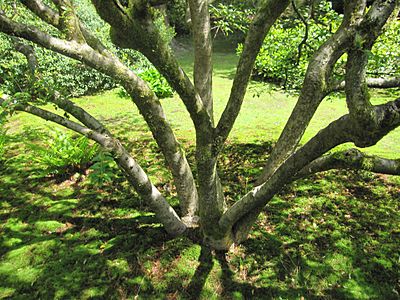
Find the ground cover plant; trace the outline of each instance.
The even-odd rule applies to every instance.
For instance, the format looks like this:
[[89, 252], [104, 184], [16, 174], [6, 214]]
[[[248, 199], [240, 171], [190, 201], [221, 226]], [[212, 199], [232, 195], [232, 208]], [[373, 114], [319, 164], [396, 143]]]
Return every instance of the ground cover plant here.
[[[374, 145], [398, 125], [397, 101], [389, 102], [387, 93], [378, 106], [375, 98], [371, 103], [367, 87], [370, 83], [364, 75], [368, 50], [398, 3], [380, 0], [367, 10], [365, 2], [348, 4], [342, 26], [314, 55], [296, 105], [277, 143], [266, 141], [258, 145], [232, 145], [226, 141], [240, 110], [257, 50], [269, 28], [288, 3], [269, 1], [263, 2], [250, 30], [234, 78], [232, 92], [218, 124], [214, 126], [214, 107], [211, 95], [211, 49], [207, 7], [192, 2], [195, 52], [194, 87], [168, 47], [169, 40], [152, 6], [137, 6], [137, 2], [121, 3], [114, 12], [128, 23], [120, 24], [108, 14], [115, 3], [93, 1], [102, 16], [112, 24], [114, 42], [125, 47], [139, 47], [166, 78], [184, 103], [194, 124], [196, 142], [188, 140], [179, 146], [156, 95], [135, 73], [123, 66], [115, 56], [93, 40], [93, 35], [82, 27], [71, 3], [54, 1], [54, 7], [35, 1], [23, 3], [36, 14], [65, 34], [65, 40], [11, 20], [4, 11], [0, 16], [1, 30], [79, 59], [118, 78], [137, 106], [147, 124], [141, 123], [139, 115], [130, 116], [128, 125], [122, 116], [107, 121], [88, 113], [94, 101], [85, 106], [50, 91], [47, 100], [66, 112], [60, 114], [27, 95], [3, 95], [2, 100], [4, 112], [10, 114], [22, 110], [72, 129], [99, 143], [103, 148], [103, 158], [107, 165], [74, 175], [57, 188], [52, 177], [36, 178], [32, 185], [24, 179], [27, 190], [19, 189], [10, 173], [19, 169], [25, 174], [37, 166], [34, 161], [22, 168], [17, 165], [21, 158], [10, 159], [3, 173], [5, 193], [4, 214], [4, 245], [8, 247], [2, 258], [2, 274], [5, 284], [4, 295], [35, 293], [44, 298], [44, 290], [28, 287], [47, 279], [42, 274], [59, 275], [60, 286], [52, 290], [53, 297], [144, 297], [252, 297], [340, 297], [344, 298], [391, 297], [398, 295], [397, 250], [398, 229], [396, 199], [398, 191], [394, 180], [361, 172], [366, 170], [397, 175], [397, 161], [365, 154], [355, 149], [329, 153], [332, 148], [350, 141], [362, 148]], [[309, 122], [323, 98], [343, 83], [323, 84], [330, 72], [335, 61], [348, 52], [345, 99], [349, 113], [332, 122], [301, 145], [300, 141]], [[83, 274], [76, 268], [72, 278], [60, 270], [70, 267], [69, 262], [45, 253], [51, 247], [60, 257], [66, 254], [64, 241], [77, 251], [75, 256], [68, 252], [69, 258], [80, 266], [85, 266], [90, 258], [79, 259], [84, 252], [95, 260]], [[99, 187], [89, 181], [90, 172], [114, 170], [118, 164], [121, 172]], [[154, 38], [153, 49], [147, 44], [122, 44], [130, 29], [149, 38]], [[22, 150], [25, 141], [39, 137], [28, 131], [14, 140]], [[333, 179], [317, 173], [331, 169], [356, 169], [345, 173], [340, 185], [340, 173], [330, 172]], [[82, 290], [81, 279], [89, 273], [90, 288]], [[115, 267], [123, 274], [136, 280], [128, 281], [111, 271]], [[243, 173], [232, 177], [229, 171], [235, 164]], [[129, 133], [145, 132], [141, 139], [133, 140]], [[166, 163], [171, 173], [159, 167], [159, 161]], [[134, 247], [134, 258], [123, 250]], [[115, 286], [100, 284], [107, 277]], [[395, 81], [381, 79], [385, 88]], [[369, 234], [365, 240], [354, 228]], [[22, 271], [13, 276], [11, 270], [15, 266]], [[18, 209], [15, 193], [24, 204]], [[114, 231], [115, 235], [97, 233], [97, 231]], [[369, 223], [357, 218], [368, 214]], [[258, 255], [265, 249], [274, 256]], [[356, 178], [356, 186], [344, 185]], [[347, 203], [346, 213], [337, 209]], [[165, 232], [176, 238], [168, 242]], [[274, 240], [273, 233], [280, 232], [280, 239]], [[94, 205], [94, 200], [112, 205]], [[118, 261], [109, 262], [111, 252]], [[51, 222], [42, 223], [46, 213]], [[363, 185], [370, 178], [375, 185]], [[267, 203], [272, 212], [263, 212]], [[69, 16], [61, 22], [56, 22], [61, 16]], [[138, 194], [131, 194], [130, 185]], [[286, 226], [293, 219], [296, 225]], [[46, 233], [52, 235], [46, 243]], [[197, 165], [192, 172], [189, 165]], [[12, 212], [17, 220], [9, 217]]]

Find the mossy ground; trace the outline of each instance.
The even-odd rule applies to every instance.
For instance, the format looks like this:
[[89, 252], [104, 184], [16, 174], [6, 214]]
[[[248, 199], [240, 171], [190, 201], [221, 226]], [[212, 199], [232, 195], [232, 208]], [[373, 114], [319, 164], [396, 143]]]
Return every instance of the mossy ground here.
[[[399, 299], [400, 289], [400, 178], [392, 176], [375, 175], [367, 172], [340, 171], [325, 172], [297, 182], [287, 187], [269, 203], [254, 228], [248, 241], [226, 253], [212, 253], [195, 241], [197, 236], [169, 238], [140, 199], [129, 188], [120, 173], [113, 177], [113, 181], [102, 186], [90, 184], [86, 171], [61, 178], [38, 176], [35, 170], [44, 167], [30, 159], [32, 154], [23, 144], [27, 140], [40, 142], [37, 132], [42, 128], [42, 121], [22, 114], [12, 118], [6, 160], [0, 163], [0, 299], [220, 299]], [[231, 138], [220, 159], [220, 174], [230, 205], [251, 188], [294, 103], [294, 98], [273, 90], [253, 99], [250, 92]], [[118, 97], [116, 91], [77, 100], [111, 127], [134, 154], [155, 183], [176, 207], [177, 203], [169, 174], [165, 169], [162, 157], [136, 109], [126, 112], [129, 100]], [[193, 164], [193, 128], [183, 107], [176, 97], [162, 100], [168, 116], [185, 147], [191, 164]], [[236, 57], [231, 53], [217, 52], [215, 72], [216, 116], [220, 113], [229, 90]], [[333, 98], [323, 104], [304, 139], [309, 137], [327, 122], [345, 112], [342, 98]], [[391, 157], [399, 153], [399, 134], [396, 130], [369, 151]], [[182, 62], [189, 69], [190, 54], [185, 53]]]

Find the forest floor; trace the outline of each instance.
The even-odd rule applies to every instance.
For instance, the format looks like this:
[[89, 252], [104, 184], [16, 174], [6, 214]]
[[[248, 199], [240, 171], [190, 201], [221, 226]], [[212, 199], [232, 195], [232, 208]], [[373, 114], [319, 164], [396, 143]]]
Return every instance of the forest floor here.
[[[50, 154], [54, 149], [43, 142], [53, 125], [19, 113], [10, 120], [6, 157], [0, 164], [0, 299], [299, 299], [400, 299], [400, 177], [378, 175], [367, 172], [341, 171], [325, 172], [296, 182], [286, 187], [268, 204], [247, 241], [226, 253], [212, 253], [191, 237], [169, 238], [141, 200], [129, 188], [111, 160], [96, 170], [84, 166], [61, 174], [43, 175], [46, 160], [38, 158], [37, 145], [44, 145]], [[295, 103], [296, 95], [288, 95], [270, 85], [253, 82], [236, 125], [220, 159], [220, 174], [228, 203], [232, 204], [251, 188]], [[125, 143], [155, 183], [173, 205], [177, 207], [176, 194], [160, 153], [140, 115], [127, 98], [121, 98], [116, 90], [75, 100], [105, 122]], [[214, 75], [215, 115], [218, 120], [229, 93], [237, 58], [232, 47], [216, 45]], [[162, 100], [167, 116], [184, 146], [191, 165], [194, 160], [193, 127], [182, 103], [175, 97]], [[343, 97], [336, 95], [323, 102], [305, 135], [303, 142], [346, 111]], [[400, 152], [400, 130], [395, 130], [366, 152], [393, 158]], [[189, 48], [181, 47], [180, 61], [190, 74], [192, 55]], [[58, 138], [72, 145], [74, 140], [68, 135], [58, 134]], [[375, 103], [387, 102], [386, 95], [376, 93]]]

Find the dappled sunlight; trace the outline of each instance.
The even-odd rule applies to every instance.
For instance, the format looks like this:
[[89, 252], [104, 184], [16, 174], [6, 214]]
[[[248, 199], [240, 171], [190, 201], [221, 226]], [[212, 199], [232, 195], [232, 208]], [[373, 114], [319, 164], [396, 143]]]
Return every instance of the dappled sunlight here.
[[[383, 177], [364, 172], [328, 172], [295, 182], [274, 198], [265, 209], [247, 241], [226, 253], [215, 252], [197, 244], [201, 239], [195, 231], [191, 237], [168, 238], [161, 226], [141, 201], [117, 178], [113, 185], [92, 186], [85, 177], [75, 183], [68, 180], [60, 183], [53, 179], [29, 178], [30, 170], [18, 160], [13, 160], [1, 172], [0, 193], [1, 197], [0, 222], [1, 229], [0, 268], [0, 295], [7, 298], [16, 295], [34, 295], [38, 298], [88, 297], [117, 298], [181, 297], [191, 299], [217, 298], [230, 299], [300, 298], [346, 298], [392, 297], [391, 290], [397, 289], [398, 267], [399, 190], [397, 177]], [[272, 143], [258, 144], [228, 144], [221, 157], [221, 177], [229, 203], [233, 203], [252, 186], [260, 171], [260, 158], [269, 153]], [[157, 154], [151, 159], [157, 179], [164, 185], [171, 180], [167, 172], [158, 173], [165, 167]], [[174, 190], [164, 187], [169, 199], [174, 204]], [[148, 146], [146, 140], [134, 142]], [[188, 154], [190, 162], [194, 155], [191, 150]], [[154, 144], [151, 149], [157, 153]]]

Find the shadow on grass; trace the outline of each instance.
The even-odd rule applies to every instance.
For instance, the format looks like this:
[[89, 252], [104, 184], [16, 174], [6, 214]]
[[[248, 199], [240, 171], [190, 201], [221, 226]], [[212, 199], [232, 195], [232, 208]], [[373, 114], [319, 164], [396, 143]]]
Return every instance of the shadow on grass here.
[[[130, 299], [275, 299], [322, 299], [396, 299], [400, 290], [399, 242], [400, 238], [399, 182], [367, 173], [347, 172], [329, 172], [299, 181], [287, 187], [268, 204], [247, 241], [228, 253], [215, 253], [198, 244], [198, 239], [186, 237], [170, 239], [139, 199], [122, 183], [100, 187], [86, 185], [82, 182], [67, 181], [62, 183], [28, 176], [32, 166], [15, 161], [0, 168], [0, 298], [60, 299], [67, 298]], [[226, 145], [220, 161], [223, 181], [228, 200], [234, 202], [238, 196], [251, 187], [271, 144]], [[158, 166], [162, 165], [155, 150], [154, 158]], [[142, 148], [153, 148], [147, 144]]]
[[214, 265], [212, 251], [206, 246], [202, 246], [201, 249], [200, 255], [198, 260], [199, 264], [197, 268], [191, 281], [186, 290], [191, 299], [195, 300], [196, 299], [200, 299], [202, 293], [200, 293], [203, 289], [207, 279]]

